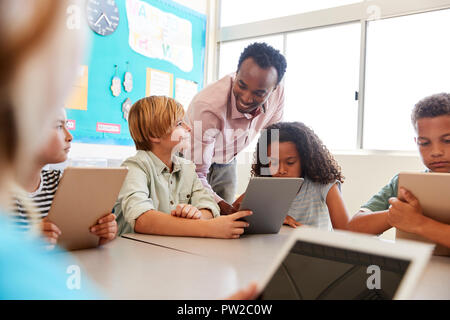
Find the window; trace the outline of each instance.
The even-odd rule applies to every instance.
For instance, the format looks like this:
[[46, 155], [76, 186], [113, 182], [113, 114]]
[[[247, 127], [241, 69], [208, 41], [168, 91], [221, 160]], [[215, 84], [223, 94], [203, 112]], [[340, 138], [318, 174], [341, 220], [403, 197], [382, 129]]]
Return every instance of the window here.
[[432, 94], [450, 91], [449, 75], [450, 67], [450, 9], [371, 22], [368, 26], [367, 37], [367, 52], [366, 85], [363, 144], [365, 149], [404, 150], [411, 150], [416, 149], [413, 139], [414, 132], [410, 120], [411, 110], [420, 99]]
[[221, 15], [220, 17], [221, 27], [241, 24], [281, 17], [296, 14], [308, 12], [362, 2], [362, 0], [311, 0], [307, 1], [285, 0], [279, 0], [275, 1], [271, 0], [221, 0]]
[[219, 79], [228, 74], [234, 72], [236, 72], [239, 59], [240, 56], [245, 47], [255, 42], [265, 42], [281, 52], [283, 52], [283, 35], [274, 35], [276, 36], [271, 36], [248, 39], [228, 42], [220, 43]]
[[[239, 56], [245, 46], [254, 41], [265, 41], [286, 54], [288, 65], [285, 78], [286, 96], [285, 121], [301, 121], [311, 127], [331, 150], [345, 150], [359, 148], [370, 150], [416, 150], [413, 137], [415, 133], [410, 121], [410, 114], [415, 104], [424, 97], [441, 92], [449, 92], [450, 54], [450, 0], [446, 1], [446, 9], [437, 10], [435, 3], [423, 1], [379, 1], [331, 0], [304, 1], [278, 0], [275, 6], [272, 0], [221, 0], [221, 24], [227, 41], [220, 44], [219, 76], [235, 71]], [[278, 19], [274, 25], [277, 31], [259, 30], [264, 24], [256, 24], [228, 29], [224, 27], [311, 12], [316, 10], [324, 10], [315, 16], [308, 14], [289, 19]], [[364, 103], [359, 106], [355, 96], [364, 81]], [[373, 20], [369, 8], [376, 6], [383, 19]], [[362, 48], [366, 48], [365, 67], [359, 62]], [[243, 40], [233, 40], [245, 36], [255, 35], [268, 34], [262, 37]], [[361, 33], [367, 22], [366, 36], [362, 38]], [[302, 22], [296, 27], [297, 18]], [[360, 74], [364, 74], [365, 78], [360, 80]], [[351, 4], [355, 6], [342, 7]]]
[[360, 23], [349, 24], [303, 31], [287, 35], [287, 60], [286, 85], [285, 90], [286, 94], [285, 121], [300, 121], [311, 127], [329, 149], [355, 149], [357, 142], [358, 101], [355, 100], [355, 91], [359, 90], [360, 33]]

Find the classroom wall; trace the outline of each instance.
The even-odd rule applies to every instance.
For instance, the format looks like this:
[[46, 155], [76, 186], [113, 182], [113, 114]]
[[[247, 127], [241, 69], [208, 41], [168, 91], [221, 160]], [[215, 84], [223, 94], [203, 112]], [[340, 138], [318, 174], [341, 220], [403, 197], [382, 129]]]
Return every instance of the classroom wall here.
[[[69, 156], [69, 161], [59, 166], [52, 166], [55, 167], [66, 167], [68, 164], [81, 165], [115, 166], [120, 164], [126, 158], [135, 154], [135, 147], [110, 145], [87, 144], [73, 142]], [[208, 0], [173, 0], [173, 1], [198, 12], [207, 15], [208, 9]]]

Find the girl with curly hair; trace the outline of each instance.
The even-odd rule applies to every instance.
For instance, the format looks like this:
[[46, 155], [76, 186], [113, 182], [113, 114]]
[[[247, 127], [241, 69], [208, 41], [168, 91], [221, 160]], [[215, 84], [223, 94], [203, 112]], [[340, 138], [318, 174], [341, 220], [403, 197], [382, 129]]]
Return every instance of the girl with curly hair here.
[[[313, 131], [301, 122], [281, 122], [271, 125], [263, 130], [257, 144], [254, 163], [252, 167], [252, 176], [293, 177], [303, 177], [304, 182], [298, 194], [291, 205], [284, 223], [293, 227], [303, 224], [329, 230], [336, 229], [346, 229], [349, 218], [340, 190], [340, 186], [344, 179], [338, 164], [326, 147]], [[243, 194], [232, 206], [238, 207], [243, 198]]]

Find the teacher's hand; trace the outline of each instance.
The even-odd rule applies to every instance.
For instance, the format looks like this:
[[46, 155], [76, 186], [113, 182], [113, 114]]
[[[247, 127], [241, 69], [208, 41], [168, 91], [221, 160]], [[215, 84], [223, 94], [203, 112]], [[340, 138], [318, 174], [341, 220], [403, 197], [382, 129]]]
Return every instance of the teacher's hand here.
[[219, 202], [218, 205], [220, 208], [220, 214], [223, 215], [227, 215], [232, 214], [238, 211], [236, 208], [226, 202], [226, 201], [223, 200]]

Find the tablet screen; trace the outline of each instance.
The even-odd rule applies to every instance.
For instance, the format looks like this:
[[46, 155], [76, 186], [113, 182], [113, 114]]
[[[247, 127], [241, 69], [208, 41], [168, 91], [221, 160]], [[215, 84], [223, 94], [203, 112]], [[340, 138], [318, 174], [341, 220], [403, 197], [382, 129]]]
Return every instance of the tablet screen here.
[[410, 263], [409, 261], [343, 249], [301, 241], [297, 241], [276, 271], [263, 291], [260, 298], [264, 300], [313, 300], [317, 299], [334, 300], [349, 300], [353, 299], [362, 300], [392, 299], [400, 284]]

